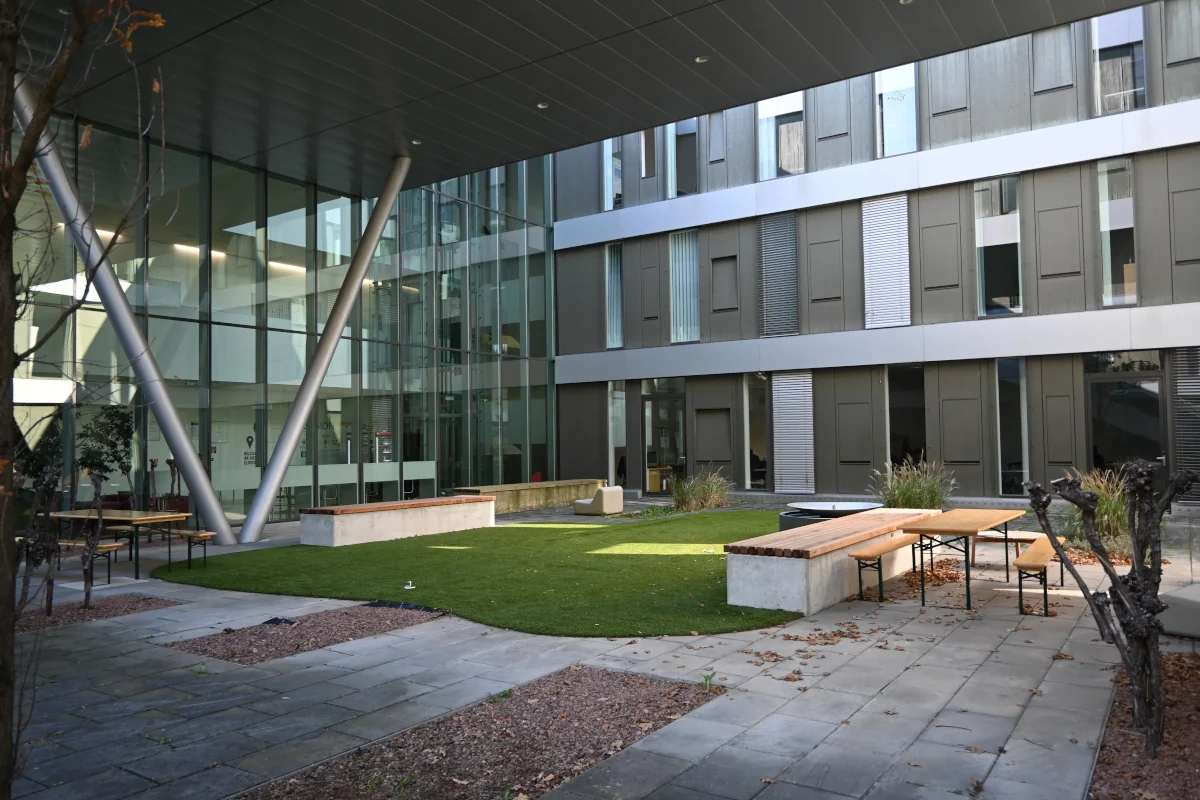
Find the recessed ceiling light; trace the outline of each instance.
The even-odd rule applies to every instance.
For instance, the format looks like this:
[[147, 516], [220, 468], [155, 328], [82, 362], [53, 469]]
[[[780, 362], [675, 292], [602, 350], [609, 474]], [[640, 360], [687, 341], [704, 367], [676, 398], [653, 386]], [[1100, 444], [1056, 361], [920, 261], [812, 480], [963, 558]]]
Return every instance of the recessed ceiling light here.
[[914, 0], [899, 0], [900, 5], [910, 5], [913, 1]]
[[693, 60], [698, 64], [703, 64], [709, 61], [709, 56], [698, 56]]
[[423, 144], [423, 141], [420, 139], [411, 139], [411, 144], [415, 146], [419, 146]]
[[537, 108], [541, 110], [549, 109], [550, 105], [548, 102], [537, 102]]

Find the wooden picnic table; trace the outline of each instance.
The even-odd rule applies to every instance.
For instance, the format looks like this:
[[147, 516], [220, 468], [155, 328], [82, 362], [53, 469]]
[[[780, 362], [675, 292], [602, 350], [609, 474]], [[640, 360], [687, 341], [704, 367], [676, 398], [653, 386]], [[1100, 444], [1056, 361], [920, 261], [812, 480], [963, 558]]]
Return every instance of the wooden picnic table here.
[[906, 533], [920, 535], [919, 546], [921, 557], [921, 588], [922, 606], [926, 602], [925, 585], [924, 555], [928, 551], [932, 567], [934, 549], [940, 545], [964, 554], [967, 609], [971, 609], [970, 578], [970, 542], [972, 538], [986, 531], [994, 530], [1003, 533], [1005, 540], [1006, 581], [1008, 573], [1007, 522], [1025, 515], [1023, 510], [982, 509], [955, 509], [907, 525], [903, 527]]
[[892, 532], [938, 513], [932, 510], [885, 508], [878, 508], [857, 513], [725, 545], [725, 551], [733, 554], [756, 555], [811, 559], [829, 552], [854, 545], [866, 540]]
[[[103, 518], [106, 524], [116, 524], [130, 527], [131, 557], [134, 562], [135, 580], [140, 578], [140, 529], [148, 529], [149, 533], [157, 532], [167, 535], [171, 534], [170, 524], [186, 521], [192, 517], [191, 513], [122, 510], [118, 509], [104, 509]], [[50, 513], [50, 518], [83, 522], [97, 520], [97, 512], [95, 508]]]

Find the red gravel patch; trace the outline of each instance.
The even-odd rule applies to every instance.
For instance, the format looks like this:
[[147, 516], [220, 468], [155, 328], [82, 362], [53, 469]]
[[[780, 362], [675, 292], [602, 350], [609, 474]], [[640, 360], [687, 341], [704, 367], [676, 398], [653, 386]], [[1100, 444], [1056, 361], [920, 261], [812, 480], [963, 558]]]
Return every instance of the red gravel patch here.
[[284, 657], [415, 625], [443, 616], [445, 612], [359, 605], [340, 609], [330, 610], [297, 617], [294, 624], [262, 624], [177, 642], [169, 645], [175, 649], [198, 655], [249, 665]]
[[433, 798], [440, 800], [480, 800], [533, 798], [547, 792], [716, 696], [693, 684], [685, 684], [576, 665], [459, 712], [398, 734], [390, 740], [362, 749], [294, 778], [279, 780], [245, 796], [250, 800], [319, 800], [348, 797], [382, 800]]
[[180, 602], [157, 597], [133, 593], [126, 593], [93, 598], [91, 609], [84, 609], [81, 602], [57, 604], [53, 607], [53, 616], [47, 617], [42, 608], [32, 608], [21, 615], [16, 624], [17, 633], [58, 627], [87, 621], [105, 619], [131, 614], [181, 605]]
[[1100, 750], [1088, 797], [1092, 800], [1140, 800], [1200, 797], [1200, 656], [1193, 654], [1165, 654], [1164, 658], [1165, 717], [1164, 740], [1156, 759], [1147, 758], [1144, 737], [1132, 726], [1131, 693], [1122, 671]]

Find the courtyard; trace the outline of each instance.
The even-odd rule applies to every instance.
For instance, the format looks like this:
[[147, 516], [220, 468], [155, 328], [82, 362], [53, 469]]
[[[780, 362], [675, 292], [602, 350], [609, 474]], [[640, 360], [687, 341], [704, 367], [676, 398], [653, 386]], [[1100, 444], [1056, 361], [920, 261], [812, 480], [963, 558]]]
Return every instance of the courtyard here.
[[[973, 579], [974, 610], [963, 609], [963, 585], [952, 581], [930, 589], [926, 608], [904, 578], [887, 582], [887, 603], [849, 600], [808, 617], [725, 606], [721, 544], [772, 529], [774, 512], [733, 510], [646, 521], [615, 518], [586, 526], [554, 510], [521, 515], [512, 526], [318, 552], [293, 545], [287, 525], [247, 551], [211, 557], [207, 568], [156, 570], [152, 579], [133, 583], [122, 561], [114, 586], [97, 594], [134, 592], [175, 602], [169, 607], [20, 635], [23, 648], [38, 648], [38, 699], [24, 736], [28, 768], [15, 790], [33, 798], [225, 798], [253, 789], [256, 797], [316, 797], [338, 785], [361, 797], [553, 797], [567, 800], [893, 797], [1084, 798], [1114, 692], [1117, 652], [1101, 642], [1077, 588], [1051, 586], [1051, 616], [1021, 615], [997, 545], [981, 545]], [[632, 737], [590, 763], [545, 763], [542, 774], [512, 775], [504, 791], [483, 790], [496, 775], [471, 774], [467, 766], [433, 791], [403, 763], [380, 769], [380, 749], [400, 733], [421, 742], [462, 714], [502, 713], [505, 703], [537, 702], [542, 681], [581, 681], [599, 687], [614, 726], [631, 722], [610, 698], [623, 676], [717, 689], [685, 713], [639, 721]], [[177, 649], [181, 642], [256, 627], [274, 616], [292, 619], [388, 598], [454, 612], [401, 628], [247, 665]], [[1168, 524], [1165, 589], [1193, 581], [1196, 524], [1185, 516]], [[563, 723], [512, 743], [513, 754], [572, 733]], [[58, 589], [61, 604], [75, 599], [67, 576]], [[1088, 582], [1101, 580], [1099, 567], [1082, 566]], [[150, 565], [163, 554], [150, 546], [142, 554]], [[1191, 651], [1191, 644], [1172, 640], [1167, 648]], [[272, 594], [247, 592], [257, 581]]]

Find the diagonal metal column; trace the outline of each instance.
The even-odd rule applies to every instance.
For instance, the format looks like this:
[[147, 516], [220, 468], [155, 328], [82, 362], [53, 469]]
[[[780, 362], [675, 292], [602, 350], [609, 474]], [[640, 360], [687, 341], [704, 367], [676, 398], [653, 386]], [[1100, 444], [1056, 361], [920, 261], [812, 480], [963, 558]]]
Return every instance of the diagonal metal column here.
[[318, 393], [360, 290], [386, 224], [406, 177], [411, 161], [406, 155], [395, 158], [391, 172], [374, 209], [354, 255], [303, 380], [291, 407], [240, 532], [239, 540], [244, 543], [257, 541], [267, 520], [295, 451], [303, 434]]
[[[198, 454], [194, 451], [190, 435], [179, 416], [151, 352], [94, 226], [91, 216], [80, 202], [77, 190], [62, 160], [59, 149], [48, 131], [43, 131], [38, 143], [37, 164], [47, 181], [66, 226], [72, 237], [142, 390], [155, 417], [207, 528], [217, 534], [217, 541], [222, 544], [234, 544], [235, 540], [227, 519]], [[36, 107], [36, 101], [28, 77], [18, 74], [15, 96], [15, 113], [22, 130], [28, 126]]]

